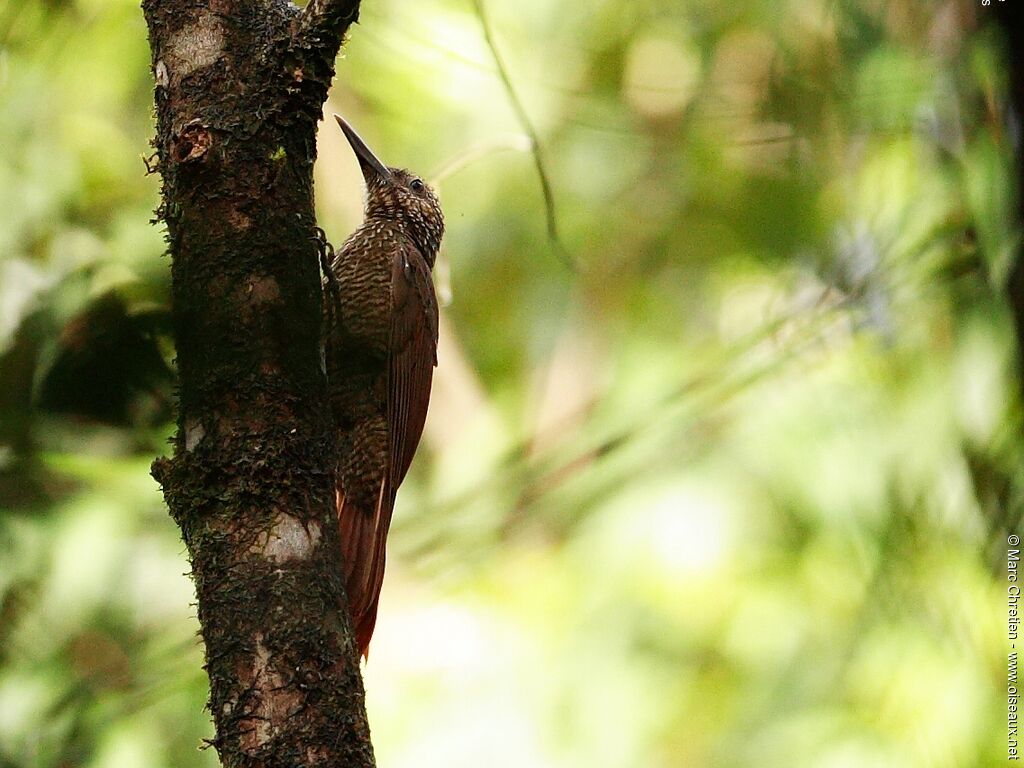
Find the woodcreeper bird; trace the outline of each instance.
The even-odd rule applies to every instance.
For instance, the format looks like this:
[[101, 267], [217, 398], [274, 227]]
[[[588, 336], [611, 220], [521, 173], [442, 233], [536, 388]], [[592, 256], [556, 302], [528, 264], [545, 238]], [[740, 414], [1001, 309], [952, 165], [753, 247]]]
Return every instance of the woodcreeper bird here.
[[357, 156], [366, 185], [365, 220], [330, 259], [325, 296], [328, 303], [324, 352], [334, 424], [340, 438], [336, 495], [347, 596], [359, 653], [366, 658], [375, 623], [385, 564], [385, 546], [398, 487], [405, 477], [421, 437], [428, 407], [438, 338], [438, 308], [431, 274], [444, 232], [443, 214], [436, 194], [421, 178], [406, 170], [384, 166], [343, 117], [334, 117]]

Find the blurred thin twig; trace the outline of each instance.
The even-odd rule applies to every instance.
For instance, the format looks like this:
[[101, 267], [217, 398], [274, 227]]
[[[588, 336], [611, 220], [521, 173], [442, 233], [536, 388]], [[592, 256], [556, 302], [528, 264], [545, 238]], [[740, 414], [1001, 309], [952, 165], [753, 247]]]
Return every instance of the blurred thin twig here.
[[553, 249], [558, 257], [570, 271], [575, 272], [578, 266], [562, 245], [558, 235], [554, 196], [541, 149], [538, 134], [512, 83], [511, 79], [494, 39], [484, 0], [472, 0], [481, 24], [485, 40], [493, 56], [498, 73], [506, 91], [513, 109], [525, 133], [529, 136], [532, 146], [532, 154], [543, 194], [548, 234]]

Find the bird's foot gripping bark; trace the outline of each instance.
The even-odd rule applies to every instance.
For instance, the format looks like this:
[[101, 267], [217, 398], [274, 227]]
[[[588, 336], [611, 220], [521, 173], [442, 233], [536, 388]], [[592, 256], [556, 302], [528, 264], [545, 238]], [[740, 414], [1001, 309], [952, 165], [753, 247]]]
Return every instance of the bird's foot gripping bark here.
[[327, 239], [326, 234], [322, 228], [315, 227], [312, 239], [316, 244], [319, 256], [320, 266], [324, 276], [323, 286], [327, 289], [324, 297], [325, 309], [323, 316], [323, 325], [321, 333], [321, 369], [326, 372], [326, 341], [329, 337], [335, 325], [341, 297], [340, 286], [332, 268], [335, 252], [334, 248]]
[[337, 285], [331, 266], [336, 251], [328, 240], [325, 232], [320, 226], [314, 227], [314, 235], [311, 239], [315, 242], [317, 247], [321, 268], [328, 283], [333, 283]]
[[335, 249], [328, 240], [325, 231], [319, 227], [315, 227], [312, 239], [316, 244], [320, 262], [320, 266], [324, 276], [324, 281], [330, 295], [327, 298], [327, 304], [329, 317], [333, 318], [335, 308], [340, 299], [340, 287], [332, 268], [332, 264], [335, 254]]

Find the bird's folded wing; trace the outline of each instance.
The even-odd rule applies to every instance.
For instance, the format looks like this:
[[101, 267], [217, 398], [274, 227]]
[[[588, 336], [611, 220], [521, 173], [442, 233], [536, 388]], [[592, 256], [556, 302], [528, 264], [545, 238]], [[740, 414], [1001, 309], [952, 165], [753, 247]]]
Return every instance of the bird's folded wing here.
[[389, 483], [393, 494], [405, 477], [420, 440], [428, 407], [438, 339], [438, 308], [430, 270], [423, 255], [413, 243], [407, 240], [394, 256], [392, 284], [392, 317], [387, 408], [390, 435], [389, 456]]

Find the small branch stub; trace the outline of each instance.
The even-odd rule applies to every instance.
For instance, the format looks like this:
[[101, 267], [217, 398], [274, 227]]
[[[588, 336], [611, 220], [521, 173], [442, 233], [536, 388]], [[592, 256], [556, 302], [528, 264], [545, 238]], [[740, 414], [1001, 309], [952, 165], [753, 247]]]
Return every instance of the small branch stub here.
[[358, 0], [310, 0], [299, 16], [296, 37], [304, 44], [314, 49], [321, 48], [328, 52], [333, 49], [332, 59], [340, 47], [343, 38], [350, 26], [358, 21], [359, 5]]
[[203, 126], [199, 120], [193, 120], [182, 129], [172, 140], [171, 157], [178, 163], [188, 163], [202, 158], [213, 145], [213, 136], [207, 127]]

